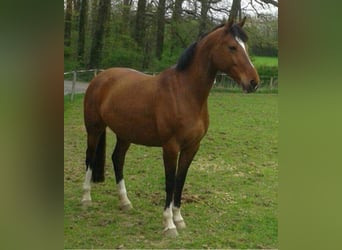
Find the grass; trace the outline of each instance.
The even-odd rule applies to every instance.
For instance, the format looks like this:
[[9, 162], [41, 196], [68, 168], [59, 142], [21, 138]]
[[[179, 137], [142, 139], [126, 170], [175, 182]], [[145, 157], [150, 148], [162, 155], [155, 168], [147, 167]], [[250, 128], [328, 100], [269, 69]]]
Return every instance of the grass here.
[[256, 68], [263, 66], [278, 66], [278, 58], [276, 57], [269, 57], [255, 56], [251, 58], [251, 59]]
[[186, 182], [183, 198], [182, 214], [188, 227], [180, 233], [176, 240], [163, 237], [162, 212], [164, 201], [164, 171], [162, 165], [161, 149], [132, 145], [126, 157], [125, 177], [128, 195], [134, 206], [133, 210], [126, 212], [118, 211], [118, 202], [110, 157], [116, 139], [111, 133], [107, 133], [106, 183], [93, 185], [92, 193], [93, 203], [89, 209], [83, 209], [80, 203], [85, 168], [84, 163], [86, 144], [86, 135], [83, 123], [82, 95], [77, 95], [73, 104], [65, 100], [64, 117], [64, 146], [65, 150], [64, 175], [64, 247], [68, 249], [79, 248], [213, 248], [277, 248], [278, 244], [277, 195], [278, 185], [277, 134], [278, 125], [277, 104], [277, 94], [247, 94], [212, 91], [209, 98], [210, 127], [190, 168]]

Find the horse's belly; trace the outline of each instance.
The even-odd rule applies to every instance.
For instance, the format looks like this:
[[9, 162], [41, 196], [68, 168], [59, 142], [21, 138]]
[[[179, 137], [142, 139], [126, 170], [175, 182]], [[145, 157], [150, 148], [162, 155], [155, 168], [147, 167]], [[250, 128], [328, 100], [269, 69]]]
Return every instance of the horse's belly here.
[[142, 121], [136, 118], [134, 119], [130, 119], [117, 117], [112, 121], [109, 126], [114, 133], [120, 138], [129, 142], [136, 144], [144, 145], [149, 146], [161, 146], [161, 142], [155, 126], [153, 121]]

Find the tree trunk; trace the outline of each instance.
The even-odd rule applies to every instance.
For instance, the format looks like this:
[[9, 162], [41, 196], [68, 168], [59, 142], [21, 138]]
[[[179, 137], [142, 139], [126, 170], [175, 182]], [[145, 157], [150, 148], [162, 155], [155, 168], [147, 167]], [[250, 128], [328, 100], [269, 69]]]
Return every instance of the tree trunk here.
[[159, 3], [157, 11], [157, 25], [156, 44], [156, 57], [160, 60], [162, 57], [163, 47], [164, 43], [164, 39], [165, 21], [165, 0], [160, 0]]
[[88, 0], [82, 0], [81, 4], [79, 26], [78, 48], [78, 61], [83, 63], [84, 59], [85, 41], [85, 37], [87, 22], [88, 4]]
[[144, 46], [145, 32], [145, 24], [146, 0], [139, 0], [138, 3], [137, 13], [136, 16], [135, 35], [135, 39], [138, 45], [138, 46], [142, 47]]
[[201, 12], [200, 19], [199, 30], [198, 35], [200, 36], [207, 31], [207, 15], [210, 5], [209, 0], [201, 0]]
[[123, 20], [126, 25], [129, 25], [130, 21], [129, 15], [130, 17], [130, 13], [132, 2], [132, 0], [123, 0]]
[[179, 47], [181, 43], [181, 41], [179, 41], [178, 27], [181, 21], [182, 7], [183, 1], [185, 0], [175, 0], [175, 2], [173, 8], [172, 18], [171, 27], [171, 43], [170, 54], [173, 55], [175, 48]]
[[90, 55], [90, 61], [88, 67], [91, 68], [95, 68], [100, 66], [101, 59], [105, 32], [107, 22], [108, 22], [110, 14], [111, 0], [100, 0], [99, 4], [98, 13], [98, 19], [96, 23], [96, 26], [92, 44]]
[[65, 16], [64, 31], [64, 45], [68, 47], [71, 45], [71, 33], [72, 15], [72, 0], [67, 0], [66, 12]]
[[91, 0], [91, 8], [90, 13], [91, 11], [90, 18], [91, 35], [92, 36], [94, 36], [95, 33], [97, 20], [98, 16], [97, 17], [98, 13], [98, 0]]
[[80, 14], [81, 10], [81, 0], [72, 0], [73, 2], [73, 15], [74, 21], [76, 28], [75, 26], [75, 30], [79, 29], [78, 25], [79, 25]]
[[229, 17], [229, 20], [241, 20], [241, 0], [233, 0], [233, 1]]
[[83, 0], [72, 0], [74, 5], [74, 10], [79, 11], [80, 11], [81, 5], [81, 1]]

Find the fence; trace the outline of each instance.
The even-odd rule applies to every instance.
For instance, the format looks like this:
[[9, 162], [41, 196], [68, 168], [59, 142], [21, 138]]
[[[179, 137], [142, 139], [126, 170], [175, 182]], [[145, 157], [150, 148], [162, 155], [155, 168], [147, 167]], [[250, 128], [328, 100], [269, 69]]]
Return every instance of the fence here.
[[[241, 88], [232, 78], [225, 74], [218, 74], [216, 77], [213, 88], [219, 88], [233, 90], [237, 90]], [[258, 90], [261, 91], [259, 90], [277, 91], [278, 87], [278, 76], [276, 75], [267, 76], [265, 75], [261, 75], [260, 78], [260, 86]]]
[[[73, 101], [75, 93], [76, 93], [76, 85], [78, 79], [88, 82], [100, 72], [104, 70], [102, 69], [91, 69], [87, 70], [79, 70], [75, 71], [67, 72], [64, 73], [65, 78], [68, 78], [68, 75], [72, 75], [71, 83], [69, 80], [69, 82], [64, 80], [64, 95], [70, 94], [70, 100]], [[90, 78], [89, 76], [87, 77], [79, 78], [77, 77], [78, 73], [92, 73], [92, 75]], [[78, 83], [83, 85], [83, 87], [79, 88], [79, 91], [77, 91], [78, 92], [85, 92], [87, 85], [86, 85], [83, 83]], [[71, 88], [70, 86], [71, 84]]]
[[[64, 84], [64, 95], [70, 94], [70, 100], [73, 101], [75, 93], [84, 93], [90, 80], [94, 77], [100, 72], [104, 69], [91, 69], [89, 70], [80, 70], [68, 72], [63, 73], [65, 77]], [[220, 89], [239, 90], [240, 88], [236, 82], [226, 74], [217, 74], [213, 87], [214, 88]], [[268, 91], [277, 91], [278, 87], [278, 76], [276, 75], [274, 76], [260, 76], [260, 86], [259, 91], [267, 90]], [[144, 72], [152, 75], [158, 74], [158, 72]]]

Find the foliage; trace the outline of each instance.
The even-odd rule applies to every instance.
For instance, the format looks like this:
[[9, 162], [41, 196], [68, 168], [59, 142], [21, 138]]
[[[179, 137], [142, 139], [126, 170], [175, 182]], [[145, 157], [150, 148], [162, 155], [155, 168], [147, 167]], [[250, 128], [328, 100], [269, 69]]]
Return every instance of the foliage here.
[[139, 68], [139, 63], [141, 60], [142, 55], [134, 40], [130, 36], [123, 34], [124, 35], [119, 35], [115, 37], [108, 39], [104, 53], [104, 57], [101, 64], [102, 68], [113, 67], [124, 67]]
[[258, 72], [260, 76], [278, 76], [278, 67], [266, 66], [261, 66], [257, 68]]
[[79, 64], [76, 60], [69, 59], [73, 57], [72, 56], [73, 50], [69, 47], [64, 47], [64, 72], [67, 72], [72, 71], [78, 68]]
[[249, 42], [250, 51], [252, 55], [260, 56], [277, 57], [278, 55], [278, 20], [274, 17], [270, 17], [269, 16], [259, 19], [253, 18], [253, 19], [246, 28], [249, 34], [250, 39]]
[[[191, 3], [176, 17], [173, 16], [175, 7], [173, 2], [166, 1], [164, 20], [157, 17], [158, 1], [140, 0], [135, 1], [121, 0], [111, 1], [110, 10], [110, 17], [104, 22], [105, 28], [103, 46], [100, 62], [92, 67], [103, 68], [107, 68], [115, 66], [132, 67], [138, 70], [147, 71], [160, 71], [176, 63], [179, 56], [186, 47], [194, 41], [198, 39], [198, 35], [207, 31], [226, 20], [226, 16], [222, 14], [220, 18], [213, 18], [209, 16], [210, 10], [204, 15], [200, 12], [199, 3]], [[85, 22], [80, 24], [80, 9], [73, 9], [73, 17], [71, 20], [71, 32], [70, 45], [65, 44], [65, 71], [68, 71], [87, 67], [91, 58], [91, 49], [95, 41], [100, 38], [95, 36], [97, 24], [100, 20], [98, 10], [100, 1], [91, 1], [87, 9], [88, 15], [86, 15], [89, 20], [81, 20]], [[277, 19], [273, 18], [260, 20], [254, 17], [250, 17], [246, 25], [250, 38], [249, 44], [252, 55], [277, 56], [278, 51], [277, 38]], [[81, 58], [77, 58], [78, 44], [80, 43], [79, 28], [80, 25], [85, 25], [84, 30], [85, 34], [84, 49], [84, 54]], [[137, 3], [146, 1], [146, 8], [142, 9], [138, 14], [144, 18], [137, 18]], [[162, 51], [161, 56], [156, 57], [157, 46], [161, 46]], [[164, 27], [164, 33], [157, 29], [157, 27]], [[206, 30], [201, 30], [203, 23], [204, 19]], [[160, 22], [165, 22], [164, 25], [160, 26]], [[156, 39], [162, 33], [162, 38]], [[162, 44], [159, 40], [164, 39]], [[209, 5], [214, 3], [208, 1]]]
[[278, 58], [276, 57], [268, 57], [252, 56], [251, 59], [258, 72], [260, 76], [278, 76]]
[[118, 248], [133, 248], [137, 249], [148, 248], [191, 248], [195, 249], [222, 248], [253, 249], [257, 248], [274, 249], [278, 247], [278, 222], [277, 218], [278, 196], [278, 162], [277, 157], [278, 134], [277, 95], [269, 94], [241, 94], [212, 91], [209, 97], [210, 126], [207, 134], [204, 138], [199, 151], [190, 167], [184, 190], [182, 212], [188, 227], [182, 231], [176, 240], [162, 237], [162, 212], [164, 201], [164, 173], [160, 148], [155, 148], [132, 145], [127, 154], [125, 172], [126, 183], [129, 197], [133, 203], [134, 209], [128, 212], [123, 212], [118, 209], [118, 202], [110, 156], [114, 147], [115, 137], [108, 133], [106, 167], [106, 183], [92, 186], [93, 205], [87, 209], [83, 209], [80, 203], [84, 173], [84, 161], [86, 145], [86, 134], [83, 122], [82, 109], [83, 95], [77, 95], [74, 103], [65, 105], [64, 118], [64, 249], [95, 248], [111, 249]]

